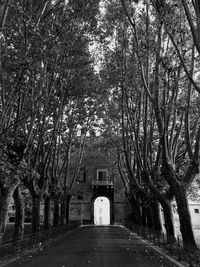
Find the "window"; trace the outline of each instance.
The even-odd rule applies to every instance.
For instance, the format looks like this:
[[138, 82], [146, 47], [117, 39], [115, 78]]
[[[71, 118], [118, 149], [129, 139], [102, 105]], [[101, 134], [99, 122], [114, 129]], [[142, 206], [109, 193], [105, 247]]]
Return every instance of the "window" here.
[[79, 173], [77, 181], [80, 182], [85, 182], [86, 180], [87, 173], [86, 170], [87, 169], [81, 168]]
[[199, 209], [194, 209], [195, 214], [196, 213], [199, 213]]
[[78, 195], [77, 199], [79, 200], [83, 200], [83, 196], [82, 195]]
[[97, 180], [100, 181], [106, 181], [108, 176], [108, 170], [106, 169], [98, 169], [97, 172]]

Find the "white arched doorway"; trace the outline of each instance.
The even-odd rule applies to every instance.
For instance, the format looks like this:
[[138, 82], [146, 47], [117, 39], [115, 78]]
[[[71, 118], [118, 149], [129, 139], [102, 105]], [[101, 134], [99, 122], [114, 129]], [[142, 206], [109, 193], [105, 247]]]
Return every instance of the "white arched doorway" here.
[[97, 225], [109, 225], [110, 223], [110, 201], [107, 197], [99, 196], [101, 197], [97, 197], [94, 202], [94, 224]]

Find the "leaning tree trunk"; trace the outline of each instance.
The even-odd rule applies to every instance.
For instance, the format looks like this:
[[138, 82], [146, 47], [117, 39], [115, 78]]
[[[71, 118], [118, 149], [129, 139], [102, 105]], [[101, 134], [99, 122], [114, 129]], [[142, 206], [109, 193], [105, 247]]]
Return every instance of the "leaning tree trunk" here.
[[152, 202], [149, 208], [149, 214], [150, 212], [149, 217], [151, 218], [152, 228], [156, 231], [161, 232], [161, 220], [160, 215], [159, 202], [155, 200], [155, 201]]
[[167, 240], [170, 244], [171, 243], [175, 242], [175, 236], [174, 229], [173, 216], [171, 202], [165, 199], [159, 200], [162, 207], [164, 215], [164, 224], [166, 231], [167, 236]]
[[8, 214], [9, 205], [12, 194], [13, 193], [9, 193], [8, 190], [5, 190], [4, 194], [1, 195], [0, 202], [0, 243], [1, 243], [4, 233], [5, 233], [7, 220]]
[[162, 167], [162, 172], [166, 180], [167, 180], [171, 187], [174, 193], [176, 200], [178, 211], [180, 223], [180, 229], [182, 236], [184, 248], [192, 247], [195, 248], [197, 247], [195, 240], [191, 222], [191, 218], [188, 206], [188, 202], [187, 200], [185, 184], [178, 180], [176, 174], [173, 170], [172, 166], [170, 164], [164, 163]]
[[159, 191], [150, 178], [150, 176], [148, 172], [144, 172], [143, 175], [143, 176], [146, 180], [149, 188], [153, 194], [154, 198], [160, 203], [163, 209], [165, 224], [166, 231], [167, 235], [167, 238], [168, 242], [174, 242], [175, 240], [174, 230], [173, 217], [171, 205], [171, 202]]
[[36, 233], [40, 231], [40, 209], [41, 197], [36, 194], [32, 195], [32, 233]]
[[45, 201], [44, 214], [44, 227], [47, 231], [48, 230], [50, 226], [51, 214], [51, 200], [49, 196], [48, 195], [45, 197]]
[[55, 198], [54, 201], [54, 205], [53, 220], [53, 226], [58, 226], [60, 221], [60, 213], [59, 202], [58, 198]]
[[13, 197], [15, 204], [15, 224], [14, 239], [17, 240], [21, 240], [23, 239], [24, 231], [24, 199], [21, 193], [21, 189], [19, 185], [15, 190], [13, 196]]
[[19, 184], [19, 182], [20, 182], [18, 178], [13, 178], [11, 184], [11, 181], [8, 181], [8, 186], [5, 182], [4, 187], [5, 188], [1, 188], [0, 193], [1, 194], [0, 197], [0, 244], [1, 242], [6, 229], [6, 225], [8, 216], [9, 205], [10, 201], [15, 189]]
[[182, 235], [184, 247], [187, 248], [192, 248], [196, 249], [197, 245], [196, 244], [192, 227], [190, 212], [189, 210], [187, 197], [185, 188], [179, 184], [178, 188], [176, 190], [175, 196], [177, 205], [180, 223], [180, 230]]

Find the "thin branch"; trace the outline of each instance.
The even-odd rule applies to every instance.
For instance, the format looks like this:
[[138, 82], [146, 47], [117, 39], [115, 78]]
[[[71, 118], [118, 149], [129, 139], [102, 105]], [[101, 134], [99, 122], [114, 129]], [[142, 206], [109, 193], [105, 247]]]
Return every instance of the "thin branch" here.
[[[192, 90], [191, 81], [188, 81], [188, 88], [186, 104], [185, 111], [185, 136], [187, 151], [190, 158], [191, 159], [193, 158], [193, 154], [191, 144], [190, 127], [189, 121], [190, 117], [189, 112], [190, 111], [191, 99]], [[194, 46], [193, 44], [192, 57], [191, 68], [190, 73], [191, 77], [192, 77], [194, 69]]]
[[[187, 1], [185, 0], [181, 0], [184, 7], [184, 8], [188, 22], [190, 26], [191, 32], [193, 37], [194, 43], [199, 54], [200, 54], [200, 45], [197, 31], [196, 30], [195, 25], [194, 25], [190, 11], [188, 7]], [[197, 6], [196, 7], [197, 9]]]
[[181, 54], [177, 45], [174, 39], [172, 34], [167, 30], [167, 26], [166, 28], [166, 31], [169, 36], [171, 41], [174, 46], [180, 61], [181, 62], [186, 75], [188, 79], [191, 83], [198, 93], [200, 93], [200, 88], [196, 83], [190, 74], [187, 68], [184, 60], [182, 55]]

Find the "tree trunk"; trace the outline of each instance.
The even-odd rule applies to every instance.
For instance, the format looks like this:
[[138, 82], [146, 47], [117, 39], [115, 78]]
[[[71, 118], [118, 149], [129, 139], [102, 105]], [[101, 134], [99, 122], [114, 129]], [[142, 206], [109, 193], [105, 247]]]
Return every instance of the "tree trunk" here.
[[54, 206], [53, 221], [53, 226], [58, 226], [60, 221], [60, 217], [59, 206], [59, 202], [57, 198], [55, 199], [54, 200]]
[[66, 223], [66, 201], [64, 200], [62, 200], [60, 212], [61, 213], [60, 220], [60, 224], [63, 225]]
[[7, 218], [8, 214], [9, 205], [11, 197], [11, 194], [8, 192], [6, 192], [1, 196], [0, 201], [0, 244], [1, 242], [6, 229]]
[[157, 201], [153, 201], [153, 202], [150, 207], [150, 212], [149, 217], [151, 217], [152, 228], [156, 231], [161, 232], [161, 220], [160, 215], [159, 202]]
[[17, 178], [13, 178], [13, 180], [11, 184], [10, 184], [6, 187], [0, 190], [0, 243], [1, 243], [4, 233], [5, 233], [7, 220], [8, 214], [9, 205], [10, 201], [15, 189], [19, 184], [19, 179]]
[[15, 204], [15, 224], [14, 239], [17, 240], [21, 240], [23, 239], [24, 231], [24, 199], [21, 193], [21, 189], [19, 185], [15, 190], [13, 196]]
[[71, 197], [72, 196], [68, 195], [66, 201], [66, 205], [65, 210], [66, 208], [66, 215], [65, 213], [66, 217], [66, 224], [69, 224], [69, 208]]
[[144, 179], [148, 182], [147, 183], [149, 188], [154, 197], [161, 205], [163, 209], [165, 222], [165, 226], [167, 235], [167, 240], [170, 242], [175, 241], [174, 231], [173, 220], [173, 216], [171, 206], [171, 202], [163, 195], [160, 192], [149, 177], [149, 173], [145, 172], [143, 174]]
[[152, 206], [150, 206], [146, 209], [146, 213], [148, 224], [148, 228], [152, 228], [151, 229], [155, 230], [155, 227], [153, 223], [153, 210]]
[[184, 246], [185, 248], [190, 247], [196, 248], [197, 246], [194, 237], [194, 235], [192, 227], [191, 220], [186, 193], [185, 184], [180, 182], [178, 179], [176, 174], [171, 165], [164, 162], [163, 166], [162, 167], [162, 173], [163, 175], [170, 185], [175, 195], [178, 211], [180, 223], [180, 230], [182, 235], [183, 241]]
[[143, 208], [142, 206], [142, 225], [145, 227], [149, 227], [150, 229], [150, 224], [148, 216], [148, 209], [145, 205]]
[[173, 215], [172, 211], [171, 202], [163, 199], [160, 203], [162, 207], [164, 215], [164, 219], [165, 223], [164, 225], [166, 230], [167, 237], [167, 241], [170, 243], [176, 242], [175, 241], [174, 225], [173, 222]]
[[40, 231], [40, 204], [41, 200], [40, 196], [35, 195], [33, 196], [32, 197], [32, 233], [36, 233]]
[[188, 206], [187, 196], [186, 195], [186, 191], [184, 187], [180, 185], [179, 184], [179, 188], [176, 191], [176, 196], [175, 194], [176, 199], [179, 217], [180, 223], [180, 230], [182, 235], [184, 247], [187, 248], [194, 248], [194, 250], [197, 246], [195, 240], [193, 231], [192, 227], [191, 218]]
[[47, 231], [48, 228], [49, 230], [50, 224], [51, 213], [50, 215], [51, 208], [51, 204], [50, 197], [48, 196], [46, 196], [45, 199], [44, 215], [44, 227]]
[[132, 195], [128, 197], [129, 202], [131, 203], [132, 211], [132, 219], [133, 223], [140, 225], [142, 225], [142, 221], [141, 208], [140, 204], [139, 199], [135, 199], [137, 198], [133, 195]]

